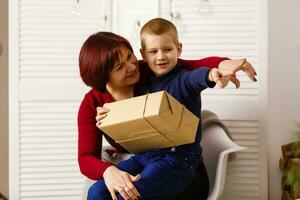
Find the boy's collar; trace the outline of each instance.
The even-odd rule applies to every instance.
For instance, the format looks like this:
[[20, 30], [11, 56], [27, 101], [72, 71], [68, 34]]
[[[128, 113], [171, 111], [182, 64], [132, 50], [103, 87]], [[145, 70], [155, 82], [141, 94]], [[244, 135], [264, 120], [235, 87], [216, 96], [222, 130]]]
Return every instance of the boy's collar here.
[[173, 75], [178, 73], [182, 68], [182, 64], [181, 64], [177, 62], [176, 66], [169, 72], [168, 73], [164, 75], [159, 77], [155, 76], [155, 75], [152, 71], [150, 79], [152, 81], [157, 81], [168, 78], [168, 77], [173, 76]]

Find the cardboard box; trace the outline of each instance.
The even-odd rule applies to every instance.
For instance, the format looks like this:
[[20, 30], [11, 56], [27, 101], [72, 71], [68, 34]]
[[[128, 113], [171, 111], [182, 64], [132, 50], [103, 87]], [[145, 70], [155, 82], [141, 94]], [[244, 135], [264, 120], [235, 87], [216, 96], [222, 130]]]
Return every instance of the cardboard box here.
[[101, 124], [100, 129], [129, 151], [132, 153], [142, 152], [148, 150], [156, 148], [164, 148], [177, 146], [194, 142], [199, 121], [199, 118], [192, 113], [187, 109], [173, 97], [165, 91], [162, 91], [119, 101], [103, 105], [111, 110]]

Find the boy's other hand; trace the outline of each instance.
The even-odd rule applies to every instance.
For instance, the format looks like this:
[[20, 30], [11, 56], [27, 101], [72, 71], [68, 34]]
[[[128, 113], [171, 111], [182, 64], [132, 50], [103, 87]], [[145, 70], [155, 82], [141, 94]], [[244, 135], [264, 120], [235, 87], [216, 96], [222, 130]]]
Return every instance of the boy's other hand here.
[[219, 69], [215, 68], [214, 68], [212, 69], [211, 69], [208, 76], [208, 80], [214, 82], [218, 85], [219, 88], [223, 88], [227, 86], [233, 73], [229, 71], [225, 71], [221, 72]]

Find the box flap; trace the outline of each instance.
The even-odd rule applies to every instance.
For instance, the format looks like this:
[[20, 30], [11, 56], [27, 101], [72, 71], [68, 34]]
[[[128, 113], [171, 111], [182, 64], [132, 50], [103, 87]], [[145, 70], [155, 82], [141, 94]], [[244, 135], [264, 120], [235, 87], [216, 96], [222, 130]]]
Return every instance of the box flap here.
[[104, 104], [104, 108], [105, 107], [110, 109], [108, 116], [102, 120], [101, 127], [104, 127], [113, 125], [127, 121], [133, 121], [139, 119], [143, 117], [144, 106], [146, 99], [146, 95], [142, 95], [144, 96], [140, 96], [133, 98], [127, 99], [109, 103]]
[[199, 118], [197, 117], [191, 112], [187, 109], [183, 109], [182, 117], [179, 128], [176, 131], [167, 133], [164, 134], [166, 138], [176, 145], [175, 146], [192, 143], [195, 141], [196, 133], [197, 135], [197, 130], [199, 122]]
[[183, 105], [179, 103], [176, 99], [166, 92], [162, 91], [163, 92], [159, 92], [153, 93], [147, 96], [144, 113], [144, 117], [151, 125], [155, 129], [162, 134], [169, 132], [176, 131], [179, 127], [182, 116], [182, 110], [184, 109]]
[[182, 109], [180, 109], [184, 106], [183, 105], [179, 103], [177, 99], [176, 99], [171, 95], [169, 93], [165, 92], [166, 98], [170, 107], [172, 114], [176, 115], [177, 113], [181, 113], [182, 111]]

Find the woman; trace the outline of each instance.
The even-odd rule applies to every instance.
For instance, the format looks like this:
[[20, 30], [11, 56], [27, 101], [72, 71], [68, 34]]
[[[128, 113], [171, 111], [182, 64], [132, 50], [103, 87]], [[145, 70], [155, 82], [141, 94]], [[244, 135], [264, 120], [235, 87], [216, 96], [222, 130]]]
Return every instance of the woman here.
[[[132, 182], [139, 180], [140, 176], [133, 176], [126, 172], [120, 170], [112, 164], [101, 160], [102, 140], [102, 135], [104, 135], [110, 144], [116, 148], [119, 152], [126, 152], [126, 150], [116, 143], [97, 128], [95, 118], [97, 113], [96, 109], [106, 103], [129, 98], [134, 96], [134, 90], [147, 81], [147, 77], [148, 69], [145, 63], [138, 63], [131, 46], [127, 40], [122, 37], [109, 32], [100, 32], [90, 36], [83, 45], [80, 52], [79, 59], [80, 74], [84, 83], [93, 88], [85, 95], [80, 107], [78, 117], [78, 160], [81, 172], [91, 179], [96, 180], [103, 178], [113, 200], [117, 198], [117, 193], [126, 199], [137, 199], [140, 195]], [[217, 67], [221, 62], [221, 70], [231, 71], [234, 75], [236, 71], [243, 69], [252, 80], [255, 80], [255, 72], [252, 66], [244, 60], [235, 60], [231, 61], [224, 58], [213, 57], [195, 61], [181, 61], [183, 65], [193, 69], [198, 66]], [[121, 47], [127, 48], [130, 52], [125, 55], [121, 53]], [[233, 75], [231, 80], [235, 83], [238, 88], [239, 82]], [[129, 186], [125, 189], [123, 185]]]

